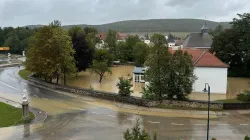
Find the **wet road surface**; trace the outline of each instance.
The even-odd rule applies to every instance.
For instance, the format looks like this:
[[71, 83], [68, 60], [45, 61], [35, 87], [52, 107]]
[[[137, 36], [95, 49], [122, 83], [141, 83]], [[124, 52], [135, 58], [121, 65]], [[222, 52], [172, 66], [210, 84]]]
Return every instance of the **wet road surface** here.
[[[178, 118], [151, 116], [141, 115], [137, 112], [131, 113], [127, 113], [116, 111], [95, 105], [98, 100], [93, 98], [80, 96], [69, 96], [68, 94], [35, 87], [29, 85], [19, 78], [17, 75], [18, 68], [15, 67], [11, 68], [0, 69], [0, 97], [2, 97], [17, 101], [21, 101], [21, 90], [26, 89], [29, 94], [30, 105], [45, 111], [49, 114], [48, 118], [42, 123], [27, 125], [22, 125], [4, 128], [0, 128], [0, 139], [17, 140], [35, 139], [50, 140], [60, 139], [99, 140], [123, 140], [122, 134], [127, 128], [131, 128], [136, 122], [137, 119], [140, 119], [140, 123], [146, 130], [152, 134], [155, 132], [158, 134], [159, 140], [177, 140], [178, 138], [188, 140], [192, 139], [197, 140], [201, 140], [206, 138], [206, 120], [198, 119]], [[210, 133], [210, 138], [215, 137], [219, 140], [241, 140], [246, 135], [250, 135], [250, 114], [242, 115], [236, 114], [232, 116], [227, 116], [217, 119], [211, 120]], [[106, 100], [107, 104], [110, 102]]]

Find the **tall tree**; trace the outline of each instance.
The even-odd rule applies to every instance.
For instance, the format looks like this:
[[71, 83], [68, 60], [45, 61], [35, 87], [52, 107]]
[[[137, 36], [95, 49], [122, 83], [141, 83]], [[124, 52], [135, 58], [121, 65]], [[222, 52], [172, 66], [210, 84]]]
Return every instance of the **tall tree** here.
[[88, 35], [86, 35], [81, 27], [76, 26], [71, 28], [70, 28], [68, 32], [69, 36], [71, 36], [73, 49], [75, 50], [75, 54], [74, 56], [76, 64], [78, 71], [86, 70], [86, 68], [87, 68], [91, 65], [94, 53], [94, 49], [93, 47], [88, 44], [91, 44], [87, 41], [86, 36]]
[[224, 31], [222, 32], [218, 35], [213, 38], [213, 43], [211, 48], [211, 52], [213, 53], [224, 62], [230, 65], [228, 75], [231, 76], [250, 77], [250, 26], [250, 13], [246, 13], [242, 15], [238, 13], [239, 19], [235, 18], [231, 24], [232, 24], [232, 28]]
[[126, 50], [129, 55], [127, 59], [129, 60], [127, 61], [132, 61], [130, 62], [134, 61], [134, 58], [132, 54], [133, 54], [133, 50], [136, 44], [136, 43], [141, 42], [141, 41], [137, 35], [129, 35], [126, 39], [126, 44], [127, 48], [126, 46], [127, 49]]
[[116, 35], [116, 31], [110, 30], [109, 30], [107, 34], [107, 36], [105, 40], [105, 43], [107, 43], [109, 50], [115, 57], [117, 57], [116, 52], [116, 43], [117, 39]]
[[148, 55], [149, 49], [148, 45], [143, 42], [137, 42], [134, 47], [133, 51], [133, 55], [136, 63], [136, 66], [143, 66], [143, 65], [146, 60]]
[[122, 61], [120, 62], [125, 62], [129, 61], [129, 60], [133, 55], [132, 56], [132, 51], [126, 43], [127, 42], [117, 42], [116, 51], [116, 58], [120, 59]]
[[61, 27], [61, 21], [57, 20], [52, 21], [49, 25], [49, 26], [56, 27]]
[[216, 25], [216, 28], [212, 30], [209, 31], [211, 32], [209, 32], [211, 35], [216, 36], [220, 34], [223, 30], [223, 27], [220, 23], [217, 27]]
[[150, 39], [150, 41], [154, 43], [154, 44], [159, 46], [160, 45], [167, 45], [168, 43], [164, 35], [159, 34], [155, 33], [157, 34], [153, 34]]
[[108, 50], [104, 48], [105, 49], [99, 49], [95, 50], [94, 59], [98, 61], [103, 61], [107, 62], [107, 65], [110, 66], [112, 65], [113, 59], [113, 55], [112, 54], [108, 52]]
[[69, 36], [67, 36], [66, 32], [62, 29], [58, 27], [44, 26], [46, 27], [41, 28], [30, 40], [28, 48], [26, 64], [26, 67], [29, 71], [34, 72], [38, 75], [45, 78], [46, 81], [50, 81], [51, 82], [53, 78], [55, 78], [64, 77], [64, 84], [66, 81], [66, 75], [76, 74], [75, 73], [75, 66], [73, 56], [74, 52], [71, 46], [71, 40]]

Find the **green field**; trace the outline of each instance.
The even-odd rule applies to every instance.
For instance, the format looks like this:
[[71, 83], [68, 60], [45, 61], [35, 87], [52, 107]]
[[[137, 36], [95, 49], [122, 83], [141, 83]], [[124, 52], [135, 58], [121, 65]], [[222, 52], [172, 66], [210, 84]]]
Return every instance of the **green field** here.
[[[16, 108], [7, 104], [0, 102], [0, 127], [6, 127], [19, 124], [25, 123], [25, 122], [22, 118], [22, 112], [20, 108]], [[30, 121], [35, 117], [33, 113], [30, 113], [30, 117], [28, 121]]]
[[23, 69], [19, 71], [19, 74], [23, 79], [28, 80], [28, 76], [32, 73], [31, 72], [26, 70], [27, 69]]

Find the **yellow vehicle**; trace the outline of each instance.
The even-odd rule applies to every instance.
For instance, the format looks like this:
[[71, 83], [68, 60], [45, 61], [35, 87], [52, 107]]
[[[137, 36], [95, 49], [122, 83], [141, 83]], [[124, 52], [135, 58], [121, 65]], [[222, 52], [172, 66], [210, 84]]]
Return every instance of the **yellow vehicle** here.
[[6, 51], [11, 49], [8, 47], [0, 47], [0, 51]]

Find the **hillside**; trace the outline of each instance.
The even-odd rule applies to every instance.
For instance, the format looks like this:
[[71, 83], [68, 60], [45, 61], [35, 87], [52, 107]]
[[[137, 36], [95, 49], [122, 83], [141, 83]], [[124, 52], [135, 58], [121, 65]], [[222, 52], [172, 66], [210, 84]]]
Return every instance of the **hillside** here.
[[[98, 29], [100, 31], [106, 31], [110, 29], [128, 33], [131, 32], [170, 32], [168, 31], [175, 32], [198, 32], [204, 23], [204, 20], [198, 19], [152, 19], [148, 20], [132, 20], [122, 21], [104, 24], [98, 25], [90, 25], [82, 24], [77, 26], [86, 27], [94, 27]], [[229, 22], [221, 22], [207, 21], [208, 27], [212, 29], [214, 29], [217, 25], [221, 24], [225, 28], [229, 28], [230, 26]], [[65, 25], [64, 28], [67, 29], [76, 25]], [[33, 28], [37, 26], [35, 25], [30, 25], [27, 27], [31, 27]], [[40, 26], [42, 25], [37, 25]]]

